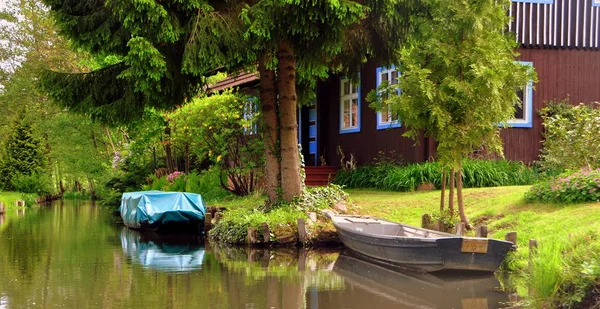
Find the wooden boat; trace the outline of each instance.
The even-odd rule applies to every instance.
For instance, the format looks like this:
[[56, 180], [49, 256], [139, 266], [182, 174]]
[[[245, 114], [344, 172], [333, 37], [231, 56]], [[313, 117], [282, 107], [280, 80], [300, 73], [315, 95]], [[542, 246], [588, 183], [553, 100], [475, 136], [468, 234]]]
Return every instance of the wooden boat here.
[[460, 270], [493, 272], [497, 269], [507, 253], [514, 245], [510, 242], [492, 239], [465, 237], [428, 229], [420, 228], [370, 217], [339, 215], [329, 213], [340, 239], [345, 246], [365, 256], [401, 266], [420, 269], [429, 272], [444, 270]]
[[203, 225], [206, 208], [202, 198], [199, 194], [182, 192], [144, 191], [142, 192], [131, 192], [123, 194], [120, 209], [120, 213], [124, 223], [128, 228], [150, 230], [155, 231], [198, 232]]

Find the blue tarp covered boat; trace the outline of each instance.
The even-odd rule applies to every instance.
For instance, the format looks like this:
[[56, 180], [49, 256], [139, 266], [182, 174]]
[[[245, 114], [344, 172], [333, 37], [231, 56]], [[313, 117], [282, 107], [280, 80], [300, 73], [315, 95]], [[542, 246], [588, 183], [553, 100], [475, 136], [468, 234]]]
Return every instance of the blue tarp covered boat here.
[[120, 213], [125, 225], [128, 227], [136, 229], [150, 229], [155, 230], [169, 226], [182, 227], [188, 225], [196, 226], [203, 224], [206, 208], [201, 195], [193, 193], [181, 192], [143, 191], [141, 192], [134, 192], [124, 193], [121, 200]]

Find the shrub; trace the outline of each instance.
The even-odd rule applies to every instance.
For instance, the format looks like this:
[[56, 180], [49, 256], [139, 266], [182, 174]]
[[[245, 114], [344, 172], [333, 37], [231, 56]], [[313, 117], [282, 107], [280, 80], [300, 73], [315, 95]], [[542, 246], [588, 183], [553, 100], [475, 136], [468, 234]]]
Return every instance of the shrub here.
[[172, 181], [169, 180], [169, 176], [173, 175], [164, 176], [159, 178], [154, 175], [149, 176], [150, 184], [143, 186], [143, 190], [151, 190], [188, 192], [201, 194], [205, 201], [209, 201], [222, 200], [233, 196], [232, 193], [224, 189], [220, 186], [221, 180], [221, 175], [217, 167], [211, 167], [210, 169], [205, 171], [200, 174], [193, 172], [188, 174], [184, 174], [180, 172], [175, 172], [178, 173], [177, 177], [171, 177]]
[[342, 186], [331, 184], [327, 186], [315, 187], [307, 187], [299, 198], [298, 196], [291, 205], [295, 206], [298, 210], [307, 211], [316, 211], [328, 208], [333, 206], [337, 203], [349, 200], [348, 199], [348, 194], [342, 190]]
[[525, 198], [527, 202], [547, 202], [570, 203], [596, 201], [600, 201], [600, 168], [596, 169], [584, 168], [578, 171], [565, 173], [546, 181], [541, 182], [536, 184], [526, 193]]
[[51, 194], [53, 190], [50, 178], [48, 175], [35, 173], [30, 175], [24, 174], [19, 175], [14, 177], [11, 181], [14, 190], [24, 193], [33, 193], [42, 196]]
[[[267, 222], [272, 231], [276, 234], [280, 231], [293, 231], [297, 230], [297, 218], [307, 218], [303, 212], [293, 208], [281, 207], [266, 213], [256, 209], [250, 209], [241, 208], [228, 211], [223, 218], [215, 226], [208, 234], [211, 239], [226, 243], [235, 244], [241, 244], [246, 242], [248, 228], [253, 227], [259, 230], [262, 223]], [[258, 237], [262, 237], [261, 232]]]
[[569, 169], [574, 170], [583, 167], [600, 167], [600, 110], [591, 106], [582, 104], [575, 106], [567, 104], [566, 101], [556, 103], [551, 101], [541, 112], [544, 128], [544, 135], [543, 146], [540, 165], [545, 169], [557, 169], [564, 170]]
[[[344, 170], [339, 172], [335, 180], [336, 184], [351, 188], [376, 188], [397, 191], [413, 191], [420, 185], [426, 183], [433, 183], [438, 190], [441, 186], [442, 171], [437, 162], [425, 162], [404, 166], [400, 166], [388, 163], [360, 167], [354, 170]], [[463, 161], [463, 187], [486, 187], [531, 184], [537, 177], [534, 171], [521, 163], [502, 160], [478, 160], [468, 159]]]

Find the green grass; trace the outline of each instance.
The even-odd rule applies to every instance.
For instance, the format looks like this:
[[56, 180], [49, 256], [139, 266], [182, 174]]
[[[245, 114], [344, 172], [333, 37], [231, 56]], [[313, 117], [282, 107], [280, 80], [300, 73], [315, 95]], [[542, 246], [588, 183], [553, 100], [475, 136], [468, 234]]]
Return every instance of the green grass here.
[[4, 203], [5, 207], [8, 209], [16, 208], [15, 203], [15, 201], [19, 200], [23, 200], [23, 194], [18, 192], [2, 191], [0, 191], [0, 202]]
[[[504, 239], [504, 235], [510, 231], [517, 231], [519, 250], [510, 258], [518, 274], [514, 283], [522, 295], [529, 294], [529, 305], [536, 308], [541, 308], [550, 304], [571, 304], [580, 300], [595, 279], [580, 275], [585, 270], [585, 265], [596, 264], [600, 261], [600, 242], [597, 235], [600, 228], [600, 202], [577, 204], [526, 204], [523, 196], [530, 186], [512, 186], [510, 187], [476, 188], [464, 190], [465, 210], [470, 221], [474, 226], [487, 225], [490, 238]], [[417, 226], [421, 224], [421, 216], [426, 213], [433, 214], [439, 211], [440, 191], [406, 193], [359, 189], [347, 190], [354, 205], [350, 210], [363, 215], [369, 215]], [[528, 239], [537, 239], [539, 246], [538, 255], [529, 267]], [[600, 270], [594, 278], [600, 277]]]

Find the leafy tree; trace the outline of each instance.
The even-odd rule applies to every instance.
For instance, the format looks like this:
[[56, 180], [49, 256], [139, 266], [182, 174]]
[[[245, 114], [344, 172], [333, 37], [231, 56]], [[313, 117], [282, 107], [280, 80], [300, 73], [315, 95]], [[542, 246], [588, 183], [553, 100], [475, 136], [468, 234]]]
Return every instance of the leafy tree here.
[[10, 132], [5, 145], [3, 160], [0, 166], [0, 184], [4, 190], [13, 190], [13, 180], [20, 176], [29, 176], [35, 174], [44, 174], [47, 163], [47, 158], [45, 154], [43, 138], [35, 130], [29, 122], [22, 119], [22, 117], [17, 117], [13, 122], [13, 130]]
[[[416, 30], [411, 42], [401, 50], [401, 79], [399, 85], [383, 87], [382, 98], [376, 106], [380, 108], [389, 103], [407, 128], [405, 136], [416, 139], [423, 134], [433, 137], [438, 142], [437, 153], [440, 165], [458, 171], [456, 181], [459, 212], [462, 221], [469, 224], [464, 212], [462, 193], [462, 159], [484, 145], [492, 151], [502, 153], [502, 145], [499, 136], [500, 125], [513, 117], [516, 104], [520, 104], [516, 92], [534, 78], [534, 72], [529, 68], [514, 61], [517, 55], [515, 41], [505, 30], [508, 19], [506, 11], [511, 2], [507, 1], [478, 0], [454, 1], [427, 0], [433, 18], [413, 18]], [[371, 100], [378, 95], [374, 93], [369, 96]], [[398, 86], [402, 92], [398, 95]], [[451, 192], [450, 202], [454, 198]]]
[[246, 195], [252, 192], [258, 186], [264, 164], [263, 141], [258, 128], [261, 117], [258, 111], [258, 101], [253, 97], [225, 92], [227, 93], [196, 99], [180, 108], [170, 116], [170, 123], [173, 129], [173, 136], [175, 141], [189, 145], [199, 157], [208, 157], [219, 169], [221, 173], [221, 186], [227, 190], [239, 195]]

